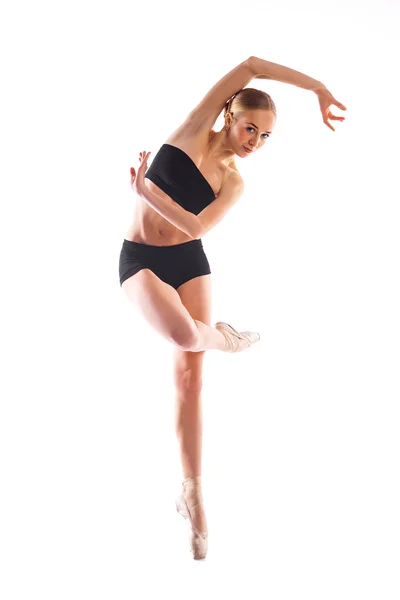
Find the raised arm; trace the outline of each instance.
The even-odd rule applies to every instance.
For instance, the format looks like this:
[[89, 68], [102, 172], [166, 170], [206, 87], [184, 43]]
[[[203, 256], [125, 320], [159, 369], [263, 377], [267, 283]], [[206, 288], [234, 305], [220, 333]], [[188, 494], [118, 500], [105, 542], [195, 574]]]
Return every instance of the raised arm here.
[[247, 61], [247, 63], [253, 75], [253, 78], [274, 80], [290, 84], [312, 91], [317, 95], [324, 123], [332, 130], [335, 130], [327, 119], [344, 121], [344, 117], [333, 115], [330, 110], [330, 106], [334, 105], [343, 110], [347, 110], [343, 104], [336, 100], [323, 83], [302, 73], [287, 67], [261, 59], [252, 55]]
[[330, 92], [322, 82], [300, 72], [276, 63], [270, 62], [254, 56], [250, 56], [221, 78], [209, 91], [195, 108], [188, 115], [185, 124], [190, 123], [195, 126], [204, 125], [212, 127], [227, 102], [231, 97], [250, 83], [254, 79], [269, 79], [291, 84], [312, 91], [317, 95], [324, 123], [335, 132], [328, 119], [343, 121], [344, 117], [332, 115], [329, 108], [333, 104], [346, 111], [345, 106], [334, 98]]
[[221, 78], [207, 93], [200, 102], [188, 115], [187, 121], [197, 124], [207, 122], [211, 129], [228, 100], [235, 94], [247, 85], [255, 77], [249, 63], [249, 59], [246, 59]]
[[252, 56], [247, 61], [253, 75], [253, 78], [273, 80], [294, 85], [308, 90], [315, 91], [326, 87], [324, 84], [317, 80], [302, 73], [287, 67]]

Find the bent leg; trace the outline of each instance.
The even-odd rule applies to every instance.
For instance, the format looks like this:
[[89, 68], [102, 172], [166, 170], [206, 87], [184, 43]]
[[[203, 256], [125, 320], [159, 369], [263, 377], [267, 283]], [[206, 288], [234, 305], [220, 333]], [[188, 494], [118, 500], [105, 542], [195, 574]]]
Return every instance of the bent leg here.
[[222, 333], [200, 319], [193, 318], [182, 301], [182, 297], [186, 298], [185, 289], [191, 289], [189, 284], [200, 279], [205, 279], [212, 275], [205, 275], [191, 280], [182, 285], [176, 290], [156, 276], [150, 269], [144, 268], [123, 282], [122, 288], [129, 299], [151, 326], [161, 335], [180, 349], [192, 352], [199, 352], [214, 349], [226, 351], [227, 343]]
[[199, 342], [199, 333], [193, 319], [183, 304], [176, 290], [156, 276], [150, 269], [144, 268], [123, 282], [122, 288], [129, 299], [147, 321], [159, 334], [178, 347], [185, 350], [197, 346]]

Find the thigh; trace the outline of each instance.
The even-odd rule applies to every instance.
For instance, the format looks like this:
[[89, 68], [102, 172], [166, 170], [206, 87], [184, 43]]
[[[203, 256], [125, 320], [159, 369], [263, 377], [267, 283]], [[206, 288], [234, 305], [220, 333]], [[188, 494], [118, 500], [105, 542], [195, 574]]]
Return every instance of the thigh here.
[[[207, 325], [211, 326], [212, 296], [212, 289], [211, 274], [206, 274], [192, 279], [179, 286], [177, 290], [183, 304], [193, 319], [201, 321]], [[180, 385], [201, 386], [202, 378], [202, 370], [205, 351], [199, 352], [192, 352], [174, 348], [173, 360], [174, 376], [175, 385]]]
[[173, 287], [162, 281], [148, 268], [143, 268], [134, 275], [126, 279], [122, 284], [122, 288], [129, 299], [147, 321], [156, 331], [172, 343], [182, 348], [192, 347], [198, 339], [198, 330], [190, 314], [183, 304], [177, 292]]

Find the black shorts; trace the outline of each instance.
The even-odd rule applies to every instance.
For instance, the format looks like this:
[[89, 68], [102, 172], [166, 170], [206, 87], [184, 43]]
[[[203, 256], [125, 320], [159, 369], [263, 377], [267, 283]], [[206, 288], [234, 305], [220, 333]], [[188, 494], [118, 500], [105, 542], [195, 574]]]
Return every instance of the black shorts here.
[[142, 269], [147, 268], [151, 270], [163, 281], [176, 289], [186, 281], [202, 275], [211, 274], [209, 262], [203, 248], [202, 239], [197, 239], [171, 246], [157, 246], [140, 243], [124, 239], [120, 253], [119, 264], [119, 270], [120, 286], [127, 279]]

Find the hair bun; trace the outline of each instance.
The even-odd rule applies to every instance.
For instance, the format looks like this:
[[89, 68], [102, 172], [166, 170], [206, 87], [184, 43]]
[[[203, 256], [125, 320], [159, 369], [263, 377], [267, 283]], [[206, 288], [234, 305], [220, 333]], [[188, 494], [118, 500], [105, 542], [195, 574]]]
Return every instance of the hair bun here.
[[270, 95], [263, 91], [255, 88], [241, 88], [226, 101], [224, 108], [225, 114], [231, 111], [231, 107], [234, 100], [239, 95], [238, 101], [235, 104], [236, 108], [234, 113], [240, 114], [246, 110], [261, 109], [272, 111], [276, 117], [276, 107]]

